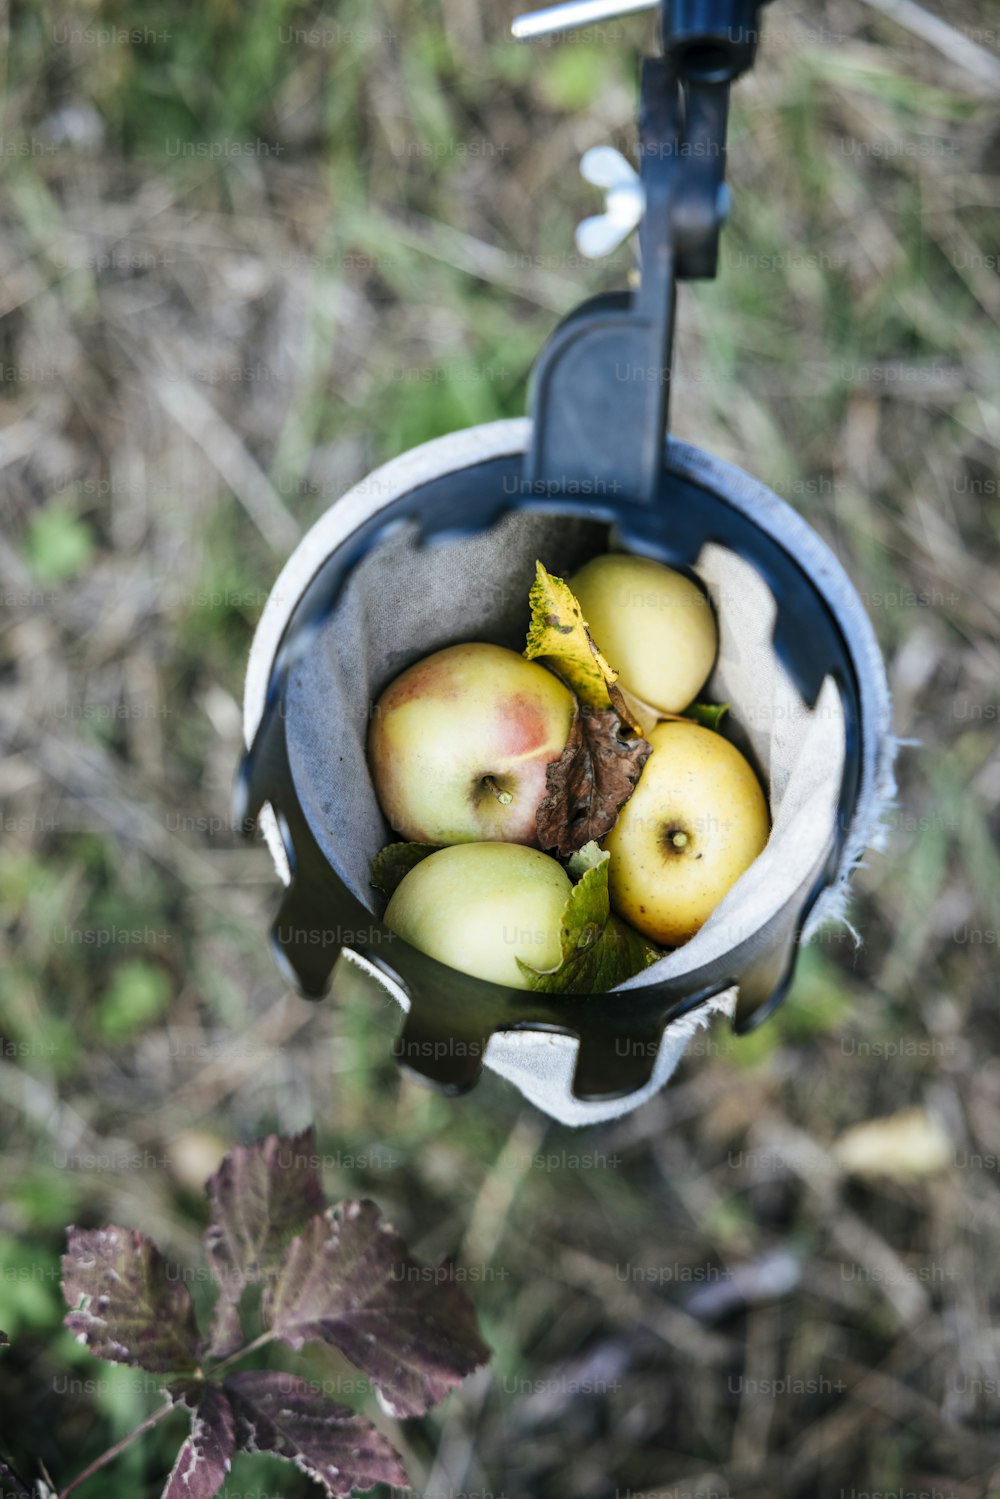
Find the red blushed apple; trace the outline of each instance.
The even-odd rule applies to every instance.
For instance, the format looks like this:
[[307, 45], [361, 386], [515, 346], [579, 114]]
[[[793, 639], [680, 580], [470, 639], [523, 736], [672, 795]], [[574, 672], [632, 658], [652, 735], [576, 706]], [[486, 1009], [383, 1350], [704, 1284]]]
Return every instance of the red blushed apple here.
[[369, 765], [378, 799], [389, 825], [403, 839], [444, 845], [497, 840], [537, 847], [536, 812], [546, 793], [546, 767], [563, 753], [574, 713], [574, 696], [552, 673], [511, 650], [486, 643], [466, 643], [445, 648], [412, 665], [388, 686], [374, 707], [368, 742]]

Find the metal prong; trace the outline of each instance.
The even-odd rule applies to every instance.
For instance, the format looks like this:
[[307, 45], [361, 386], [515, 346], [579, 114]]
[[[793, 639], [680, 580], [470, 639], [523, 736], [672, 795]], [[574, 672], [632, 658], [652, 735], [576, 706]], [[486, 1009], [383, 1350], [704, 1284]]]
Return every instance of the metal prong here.
[[523, 15], [512, 22], [512, 34], [516, 39], [525, 40], [581, 27], [617, 17], [659, 8], [660, 0], [567, 0], [567, 2]]

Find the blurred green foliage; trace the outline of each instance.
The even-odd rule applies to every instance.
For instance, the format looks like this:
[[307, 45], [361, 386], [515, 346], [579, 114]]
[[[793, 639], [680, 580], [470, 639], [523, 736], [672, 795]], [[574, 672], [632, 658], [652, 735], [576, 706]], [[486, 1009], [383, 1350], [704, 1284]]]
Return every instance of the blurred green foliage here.
[[[819, 527], [851, 567], [907, 694], [934, 691], [902, 726], [926, 747], [903, 765], [903, 807], [890, 854], [868, 876], [865, 948], [821, 940], [803, 953], [792, 998], [765, 1027], [738, 1042], [720, 1030], [684, 1064], [655, 1137], [573, 1133], [535, 1120], [493, 1076], [460, 1105], [400, 1080], [389, 1048], [398, 1018], [343, 989], [335, 1006], [283, 1013], [263, 934], [275, 896], [266, 859], [246, 865], [227, 820], [246, 648], [282, 558], [224, 484], [219, 504], [178, 492], [100, 496], [49, 483], [11, 513], [13, 545], [45, 602], [13, 633], [11, 678], [53, 649], [90, 693], [116, 672], [154, 672], [170, 711], [150, 743], [94, 713], [64, 758], [13, 757], [12, 787], [43, 786], [30, 830], [10, 829], [0, 856], [0, 895], [13, 943], [0, 975], [4, 1142], [0, 1160], [0, 1322], [13, 1344], [0, 1352], [0, 1387], [17, 1429], [0, 1433], [22, 1452], [54, 1452], [63, 1483], [154, 1405], [125, 1372], [98, 1365], [62, 1331], [57, 1259], [68, 1222], [117, 1220], [156, 1232], [186, 1264], [198, 1262], [201, 1159], [230, 1138], [260, 1135], [306, 1104], [320, 1115], [331, 1191], [373, 1196], [426, 1238], [425, 1255], [458, 1253], [472, 1221], [475, 1251], [511, 1273], [474, 1289], [499, 1378], [541, 1375], [582, 1341], [660, 1329], [650, 1403], [677, 1415], [675, 1479], [724, 1464], [733, 1425], [746, 1445], [754, 1420], [735, 1399], [720, 1407], [697, 1382], [730, 1367], [693, 1361], [673, 1320], [664, 1336], [659, 1289], [604, 1327], [594, 1287], [558, 1280], [562, 1259], [667, 1254], [715, 1263], [785, 1241], [828, 1246], [839, 1224], [801, 1182], [748, 1180], [725, 1167], [728, 1142], [778, 1111], [827, 1140], [858, 1116], [918, 1100], [926, 1083], [952, 1099], [983, 1074], [982, 1118], [992, 1117], [988, 1060], [998, 1047], [990, 947], [958, 954], [939, 940], [950, 924], [1000, 928], [1000, 871], [991, 780], [996, 684], [970, 570], [1000, 537], [997, 504], [959, 505], [947, 486], [968, 456], [993, 473], [997, 303], [959, 253], [990, 244], [996, 193], [978, 167], [991, 138], [990, 110], [893, 31], [873, 40], [868, 18], [851, 46], [762, 45], [767, 91], [737, 90], [729, 142], [735, 197], [716, 282], [680, 293], [694, 399], [677, 405], [678, 431], [759, 473]], [[650, 34], [640, 20], [612, 44], [513, 47], [489, 8], [342, 0], [328, 10], [293, 0], [207, 0], [200, 6], [109, 0], [68, 8], [33, 0], [13, 11], [4, 139], [48, 142], [62, 109], [93, 107], [90, 142], [0, 161], [3, 208], [26, 275], [3, 337], [4, 365], [20, 364], [14, 328], [50, 352], [82, 347], [87, 379], [47, 381], [36, 410], [31, 379], [4, 378], [15, 416], [114, 449], [122, 416], [106, 373], [119, 358], [134, 382], [149, 375], [120, 352], [121, 329], [170, 298], [178, 346], [197, 333], [201, 307], [229, 296], [226, 232], [242, 235], [232, 281], [256, 257], [295, 255], [294, 395], [266, 431], [240, 430], [247, 453], [301, 528], [330, 501], [313, 468], [316, 452], [347, 450], [353, 474], [450, 429], [523, 413], [531, 362], [559, 317], [584, 296], [624, 280], [626, 262], [583, 268], [571, 258], [573, 224], [597, 203], [575, 172], [581, 150], [606, 137], [629, 150], [637, 59]], [[889, 1302], [872, 1298], [851, 1323], [831, 1293], [833, 1260], [797, 1300], [748, 1321], [757, 1356], [803, 1336], [815, 1368], [902, 1367], [904, 1381], [937, 1377]], [[870, 1407], [856, 1438], [865, 1460], [853, 1474], [806, 1469], [808, 1492], [848, 1478], [891, 1493], [959, 1458], [930, 1426], [928, 1397], [909, 1388], [902, 1416]], [[99, 228], [127, 208], [151, 243], [164, 206], [206, 233], [189, 253], [175, 228], [176, 282], [72, 263], [74, 204], [92, 191]], [[977, 1178], [961, 1200], [947, 1191], [866, 1199], [863, 1208], [908, 1265], [970, 1220], [987, 1240]], [[157, 1495], [184, 1425], [173, 1421], [81, 1492], [117, 1499]], [[117, 1173], [78, 1164], [95, 1138], [144, 1139], [153, 1118], [155, 1170]], [[152, 579], [153, 646], [117, 636], [112, 575], [123, 591]], [[540, 1451], [498, 1400], [480, 1423], [470, 1396], [470, 1448]], [[284, 1464], [239, 1459], [224, 1493], [307, 1493]], [[858, 1065], [848, 1044], [903, 1038], [941, 1048], [900, 1066]], [[242, 309], [214, 339], [233, 356], [273, 334]], [[51, 1393], [66, 1371], [103, 1382], [58, 1409]], [[75, 587], [102, 575], [108, 603], [62, 612]], [[542, 1499], [572, 1491], [574, 1451], [565, 1450]], [[906, 363], [927, 381], [904, 397], [884, 373]], [[819, 1435], [848, 1431], [851, 1405], [838, 1399]], [[961, 1072], [965, 1032], [976, 1033], [980, 1067]], [[307, 1100], [300, 1074], [319, 1058], [323, 1082]], [[584, 1170], [572, 1162], [585, 1149], [622, 1158]], [[962, 693], [984, 710], [980, 722], [955, 721]], [[866, 142], [898, 149], [895, 159], [845, 149]], [[960, 1329], [981, 1313], [972, 1302], [949, 1315]], [[408, 1434], [424, 1458], [438, 1432]], [[199, 1166], [165, 1161], [179, 1141]], [[100, 40], [109, 27], [137, 31], [136, 40]], [[922, 587], [941, 591], [933, 608], [912, 601]], [[642, 1471], [631, 1489], [666, 1478]]]

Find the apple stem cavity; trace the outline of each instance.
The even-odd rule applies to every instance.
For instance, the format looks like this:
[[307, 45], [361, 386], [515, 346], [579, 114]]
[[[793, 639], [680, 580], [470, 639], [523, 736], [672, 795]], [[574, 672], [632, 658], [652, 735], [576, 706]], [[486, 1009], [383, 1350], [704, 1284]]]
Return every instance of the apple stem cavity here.
[[513, 793], [509, 791], [502, 789], [491, 774], [482, 778], [483, 785], [491, 790], [500, 804], [506, 806], [512, 802], [513, 798]]
[[674, 848], [681, 850], [687, 845], [688, 839], [687, 834], [681, 831], [675, 831], [671, 836], [670, 840]]

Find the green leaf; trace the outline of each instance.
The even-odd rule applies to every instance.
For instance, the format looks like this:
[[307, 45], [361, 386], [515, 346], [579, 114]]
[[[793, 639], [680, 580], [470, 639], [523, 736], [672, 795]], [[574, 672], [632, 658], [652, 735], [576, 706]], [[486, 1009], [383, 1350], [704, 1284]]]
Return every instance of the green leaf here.
[[26, 546], [29, 563], [34, 576], [39, 583], [59, 583], [77, 574], [89, 562], [93, 549], [93, 538], [89, 527], [78, 518], [69, 506], [55, 502], [38, 512], [31, 521], [27, 535]]
[[405, 876], [413, 868], [432, 853], [439, 851], [439, 846], [414, 842], [397, 842], [384, 847], [373, 859], [371, 871], [371, 884], [389, 898]]
[[588, 844], [577, 857], [585, 856], [590, 864], [573, 888], [563, 914], [561, 934], [562, 959], [557, 968], [543, 972], [518, 959], [519, 965], [533, 990], [547, 993], [592, 994], [608, 992], [658, 959], [662, 955], [636, 932], [611, 914], [608, 890], [608, 866], [610, 855], [599, 849], [600, 861], [595, 863], [594, 844]]
[[710, 730], [718, 731], [722, 720], [729, 709], [729, 704], [720, 704], [694, 703], [683, 713], [683, 717], [689, 719]]
[[165, 1008], [170, 998], [170, 983], [166, 972], [156, 965], [137, 960], [121, 964], [116, 969], [101, 1003], [100, 1014], [100, 1031], [108, 1041], [126, 1040], [159, 1016]]
[[575, 45], [559, 48], [541, 77], [540, 88], [548, 103], [555, 108], [574, 113], [587, 108], [608, 86], [609, 71], [607, 49], [593, 43], [581, 43], [577, 41]]
[[529, 594], [531, 617], [524, 656], [529, 660], [541, 659], [566, 683], [583, 705], [599, 711], [614, 709], [630, 728], [641, 730], [617, 685], [618, 673], [602, 654], [591, 637], [579, 603], [564, 580], [548, 573], [541, 561], [536, 561], [536, 577]]
[[57, 1257], [39, 1249], [31, 1249], [5, 1234], [0, 1234], [0, 1264], [3, 1268], [0, 1277], [0, 1319], [8, 1334], [16, 1337], [26, 1330], [50, 1328], [59, 1315], [57, 1290], [59, 1269]]
[[599, 847], [599, 843], [595, 840], [591, 840], [569, 857], [566, 864], [567, 871], [573, 881], [578, 881], [588, 870], [600, 866], [608, 861], [610, 855]]

